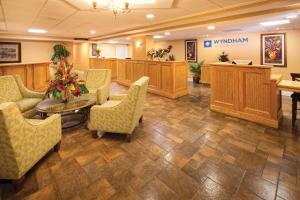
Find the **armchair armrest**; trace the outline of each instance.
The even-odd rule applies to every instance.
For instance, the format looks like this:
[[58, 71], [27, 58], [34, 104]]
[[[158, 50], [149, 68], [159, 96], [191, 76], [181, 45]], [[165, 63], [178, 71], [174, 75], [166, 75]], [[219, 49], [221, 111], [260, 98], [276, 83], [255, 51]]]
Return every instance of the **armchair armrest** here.
[[106, 102], [109, 96], [110, 90], [110, 82], [111, 82], [110, 78], [111, 77], [107, 78], [104, 84], [104, 85], [97, 89], [96, 93], [97, 99], [97, 104], [100, 105], [104, 103], [105, 103], [105, 100]]
[[39, 98], [43, 99], [45, 95], [45, 93], [43, 92], [38, 92], [32, 91], [26, 88], [21, 79], [19, 76], [14, 76], [17, 83], [21, 92], [23, 97], [28, 98]]
[[108, 98], [111, 100], [120, 100], [124, 99], [127, 95], [128, 94], [122, 94], [118, 95], [113, 95]]

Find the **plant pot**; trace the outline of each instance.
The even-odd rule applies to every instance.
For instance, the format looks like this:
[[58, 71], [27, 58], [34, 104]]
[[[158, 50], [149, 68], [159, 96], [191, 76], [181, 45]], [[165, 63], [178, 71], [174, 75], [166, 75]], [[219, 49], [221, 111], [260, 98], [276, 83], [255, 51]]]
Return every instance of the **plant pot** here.
[[200, 80], [200, 78], [199, 77], [195, 77], [194, 75], [193, 79], [193, 83], [198, 84], [199, 84]]

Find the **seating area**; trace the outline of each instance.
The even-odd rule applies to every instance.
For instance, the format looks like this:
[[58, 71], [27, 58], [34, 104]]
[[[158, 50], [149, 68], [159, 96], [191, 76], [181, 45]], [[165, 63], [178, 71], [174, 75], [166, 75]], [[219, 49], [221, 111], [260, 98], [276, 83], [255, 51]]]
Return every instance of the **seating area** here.
[[184, 200], [300, 200], [300, 114], [299, 110], [300, 94], [300, 69], [297, 57], [300, 45], [300, 0], [137, 0], [0, 0], [0, 200]]

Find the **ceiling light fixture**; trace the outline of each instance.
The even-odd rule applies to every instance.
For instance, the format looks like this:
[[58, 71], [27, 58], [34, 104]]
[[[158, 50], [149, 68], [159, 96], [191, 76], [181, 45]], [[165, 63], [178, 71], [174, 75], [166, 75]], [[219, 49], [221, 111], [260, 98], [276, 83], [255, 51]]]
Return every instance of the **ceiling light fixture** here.
[[285, 18], [289, 19], [292, 19], [297, 18], [297, 15], [290, 15]]
[[269, 21], [260, 23], [260, 25], [265, 26], [273, 26], [278, 25], [289, 24], [290, 22], [290, 20], [279, 20], [275, 21]]
[[[130, 12], [131, 10], [129, 8], [129, 1], [127, 0], [120, 1], [118, 0], [105, 0], [104, 3], [105, 8], [112, 11], [115, 17], [116, 16], [121, 14], [125, 14]], [[99, 1], [101, 0], [89, 0], [91, 3], [93, 7], [93, 9], [97, 9], [99, 4], [101, 3], [103, 3]]]
[[90, 32], [91, 34], [95, 34], [97, 32], [95, 30], [91, 30]]
[[210, 30], [214, 30], [215, 28], [215, 26], [208, 26], [207, 29]]
[[170, 32], [166, 32], [163, 34], [167, 35], [170, 35]]
[[46, 33], [49, 31], [42, 29], [28, 29], [28, 32], [33, 33]]
[[153, 14], [148, 14], [147, 13], [146, 18], [151, 19], [152, 19], [156, 16]]
[[156, 39], [160, 39], [165, 37], [161, 35], [160, 35], [154, 35], [153, 38]]
[[129, 37], [127, 37], [126, 40], [131, 40], [131, 38]]

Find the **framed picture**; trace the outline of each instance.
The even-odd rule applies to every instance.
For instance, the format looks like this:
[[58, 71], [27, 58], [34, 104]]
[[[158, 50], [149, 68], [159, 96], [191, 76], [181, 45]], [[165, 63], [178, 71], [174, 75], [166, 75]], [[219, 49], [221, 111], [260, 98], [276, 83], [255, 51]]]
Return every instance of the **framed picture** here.
[[0, 63], [20, 63], [21, 61], [21, 43], [9, 42], [0, 42]]
[[92, 56], [97, 56], [97, 44], [92, 44]]
[[266, 65], [272, 65], [278, 67], [285, 67], [287, 66], [286, 47], [286, 37], [285, 33], [276, 33], [272, 34], [262, 34], [261, 37], [261, 64]]
[[191, 40], [186, 40], [185, 43], [185, 57], [186, 61], [191, 62], [197, 62], [197, 40], [195, 39]]

